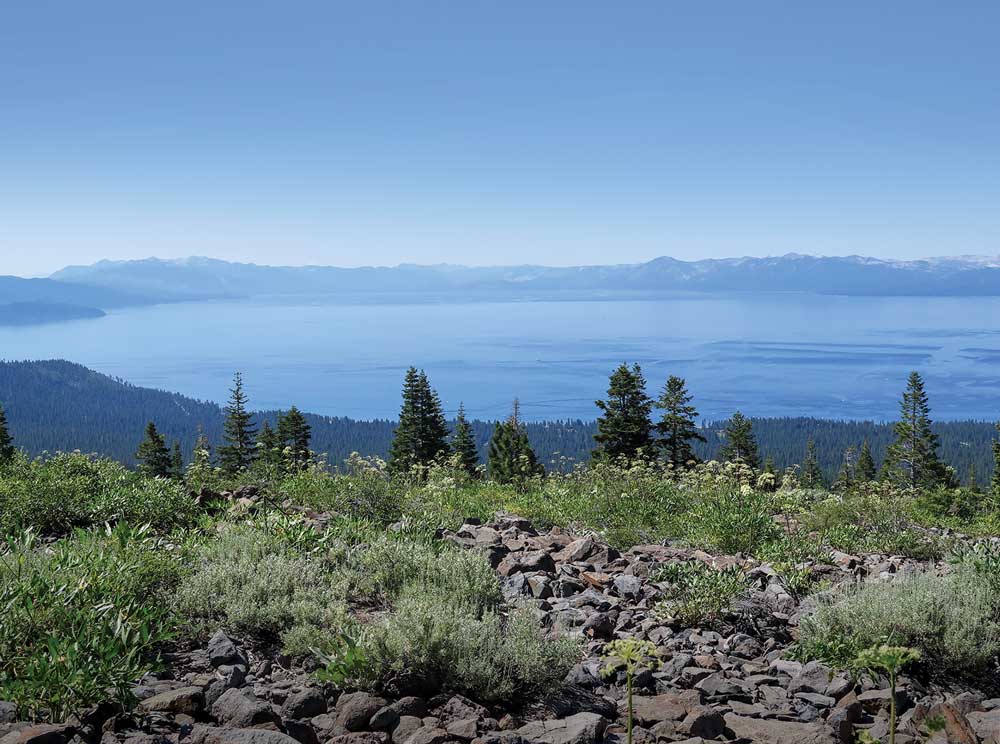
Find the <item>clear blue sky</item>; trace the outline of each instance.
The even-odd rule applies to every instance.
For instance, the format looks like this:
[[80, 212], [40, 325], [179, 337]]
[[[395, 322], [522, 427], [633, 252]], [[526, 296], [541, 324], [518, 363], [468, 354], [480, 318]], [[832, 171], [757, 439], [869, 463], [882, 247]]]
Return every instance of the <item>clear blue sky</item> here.
[[897, 257], [1000, 252], [1000, 2], [668, 2], [546, 1], [294, 2], [126, 2], [7, 2], [0, 11], [0, 273], [36, 274], [102, 258], [202, 255], [270, 263], [383, 264], [422, 262], [578, 264], [638, 261], [665, 254], [683, 258], [799, 252]]

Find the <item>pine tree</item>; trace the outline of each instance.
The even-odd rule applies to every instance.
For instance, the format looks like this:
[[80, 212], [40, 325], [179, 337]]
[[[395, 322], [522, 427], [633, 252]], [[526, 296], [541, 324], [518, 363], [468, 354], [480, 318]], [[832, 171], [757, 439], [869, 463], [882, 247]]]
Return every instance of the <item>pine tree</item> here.
[[894, 426], [895, 441], [889, 446], [883, 467], [888, 477], [914, 490], [944, 484], [949, 480], [948, 473], [936, 454], [938, 443], [937, 436], [932, 432], [928, 399], [921, 376], [915, 371], [910, 374], [901, 402], [901, 418]]
[[234, 377], [234, 381], [229, 402], [225, 409], [226, 415], [223, 438], [225, 443], [218, 452], [220, 466], [227, 475], [234, 475], [249, 468], [254, 459], [256, 427], [253, 421], [253, 415], [247, 410], [248, 398], [244, 391], [241, 373], [237, 372]]
[[167, 478], [171, 476], [172, 464], [171, 455], [164, 438], [158, 431], [154, 423], [149, 421], [145, 430], [145, 437], [139, 446], [135, 455], [140, 464], [139, 470], [150, 477]]
[[279, 435], [266, 419], [262, 425], [256, 443], [256, 460], [271, 469], [281, 469], [285, 464], [285, 449]]
[[[994, 464], [993, 472], [991, 480], [991, 488], [995, 500], [1000, 502], [1000, 438], [993, 441], [991, 445], [992, 449]], [[996, 429], [1000, 436], [1000, 423], [996, 423]]]
[[858, 483], [868, 483], [874, 481], [877, 475], [877, 470], [867, 438], [862, 444], [855, 469], [855, 478]]
[[312, 453], [310, 449], [311, 439], [311, 428], [304, 416], [297, 407], [292, 406], [286, 414], [279, 416], [277, 430], [277, 437], [286, 452], [291, 469], [301, 469], [307, 467], [312, 460]]
[[0, 404], [0, 463], [8, 462], [13, 459], [15, 452], [15, 448], [13, 443], [13, 439], [10, 433], [4, 409]]
[[184, 461], [180, 441], [175, 440], [172, 448], [170, 476], [175, 479], [182, 479], [184, 472]]
[[411, 366], [406, 373], [403, 389], [403, 402], [397, 427], [395, 431], [390, 451], [389, 468], [393, 473], [406, 473], [416, 466], [426, 466], [448, 454], [448, 428], [439, 397], [431, 387], [425, 373]]
[[740, 411], [736, 411], [727, 423], [723, 432], [725, 443], [721, 449], [719, 454], [722, 460], [730, 462], [740, 462], [756, 470], [759, 465], [758, 447], [750, 419], [744, 416]]
[[803, 486], [814, 489], [823, 487], [823, 475], [818, 462], [815, 443], [812, 437], [807, 439], [805, 459], [803, 463], [801, 479], [800, 479]]
[[597, 420], [598, 432], [594, 437], [598, 445], [592, 453], [593, 459], [614, 460], [620, 458], [633, 460], [652, 453], [653, 440], [651, 434], [653, 428], [650, 416], [653, 403], [645, 391], [646, 384], [639, 365], [635, 363], [631, 369], [624, 362], [610, 376], [607, 400], [594, 402], [604, 412]]
[[759, 482], [765, 484], [763, 490], [772, 492], [777, 490], [781, 483], [781, 479], [778, 474], [773, 456], [768, 455], [765, 460], [761, 471], [762, 475], [766, 475], [770, 478]]
[[487, 470], [488, 477], [496, 483], [521, 485], [533, 476], [544, 474], [544, 469], [537, 460], [519, 416], [519, 402], [515, 399], [511, 415], [505, 421], [497, 423], [490, 443]]
[[979, 493], [978, 475], [977, 474], [975, 462], [973, 460], [969, 465], [966, 479], [965, 488], [974, 493]]
[[452, 450], [458, 457], [460, 466], [472, 476], [476, 476], [478, 472], [478, 463], [479, 457], [472, 428], [465, 416], [464, 406], [460, 404], [456, 417], [451, 446]]
[[665, 462], [676, 470], [690, 467], [698, 459], [693, 450], [692, 441], [706, 442], [705, 438], [699, 431], [695, 422], [698, 415], [696, 408], [690, 404], [693, 396], [688, 393], [684, 378], [670, 375], [660, 396], [654, 405], [664, 412], [660, 421], [654, 426], [661, 438], [657, 443], [663, 450]]
[[853, 488], [856, 477], [856, 472], [857, 464], [855, 461], [855, 452], [853, 447], [847, 447], [843, 453], [841, 466], [836, 479], [833, 485], [833, 490], [843, 492], [849, 491]]

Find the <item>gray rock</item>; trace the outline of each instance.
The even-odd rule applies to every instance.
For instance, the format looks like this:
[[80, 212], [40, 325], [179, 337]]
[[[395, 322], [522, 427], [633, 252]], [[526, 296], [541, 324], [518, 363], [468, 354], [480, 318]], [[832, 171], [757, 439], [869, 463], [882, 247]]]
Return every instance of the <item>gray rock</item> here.
[[291, 693], [285, 700], [281, 708], [281, 714], [283, 718], [294, 719], [300, 719], [311, 718], [327, 712], [327, 700], [320, 690], [312, 687], [308, 687], [299, 691]]
[[408, 739], [414, 732], [423, 727], [423, 722], [420, 717], [409, 715], [401, 715], [396, 725], [392, 730], [392, 736], [394, 743], [400, 744]]
[[713, 739], [723, 734], [726, 727], [725, 719], [719, 711], [706, 706], [695, 706], [690, 709], [681, 723], [682, 729], [685, 733], [699, 737]]
[[235, 664], [247, 665], [247, 660], [239, 651], [230, 638], [220, 629], [212, 636], [207, 645], [207, 649], [209, 660], [213, 667], [218, 667], [224, 665], [237, 665]]
[[385, 744], [388, 740], [388, 735], [383, 732], [353, 732], [332, 737], [327, 744]]
[[13, 730], [0, 738], [0, 744], [64, 744], [72, 738], [76, 731], [74, 727], [66, 725], [36, 724]]
[[836, 744], [831, 729], [820, 723], [807, 723], [747, 717], [730, 713], [725, 716], [726, 727], [736, 738], [756, 742], [767, 742], [767, 744]]
[[298, 744], [295, 739], [278, 731], [263, 729], [222, 728], [202, 725], [195, 725], [190, 736], [184, 740], [186, 744]]
[[147, 712], [153, 712], [195, 715], [203, 710], [204, 700], [202, 688], [191, 686], [163, 692], [143, 700], [139, 705], [140, 710]]
[[17, 721], [17, 706], [13, 703], [5, 701], [0, 701], [0, 724], [13, 723]]
[[607, 720], [598, 714], [588, 713], [582, 713], [563, 719], [530, 722], [517, 730], [518, 734], [527, 741], [539, 744], [595, 744], [601, 739], [607, 726]]
[[537, 572], [555, 572], [555, 565], [551, 556], [545, 550], [537, 550], [533, 551], [523, 551], [511, 553], [503, 559], [497, 567], [497, 572], [503, 576], [509, 576], [516, 573]]
[[445, 729], [434, 727], [425, 726], [418, 729], [411, 734], [404, 740], [400, 741], [397, 736], [393, 741], [402, 744], [442, 744], [449, 740], [449, 734]]
[[349, 732], [355, 732], [364, 730], [373, 716], [388, 703], [385, 699], [364, 692], [357, 692], [342, 695], [336, 704], [336, 723], [345, 730]]
[[219, 722], [228, 727], [239, 728], [249, 728], [267, 723], [278, 723], [279, 719], [277, 715], [267, 702], [246, 696], [238, 689], [229, 689], [211, 706], [211, 714]]
[[802, 692], [824, 694], [831, 682], [832, 676], [832, 671], [828, 666], [816, 661], [810, 661], [802, 667], [801, 671], [793, 677], [789, 685], [788, 689], [791, 694]]

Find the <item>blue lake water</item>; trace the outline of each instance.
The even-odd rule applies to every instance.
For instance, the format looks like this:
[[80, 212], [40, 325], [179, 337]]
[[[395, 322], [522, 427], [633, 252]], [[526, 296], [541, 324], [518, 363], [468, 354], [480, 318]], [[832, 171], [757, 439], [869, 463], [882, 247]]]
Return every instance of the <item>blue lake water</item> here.
[[685, 376], [703, 418], [722, 418], [738, 408], [751, 415], [807, 415], [842, 418], [894, 418], [907, 373], [914, 368], [924, 373], [935, 418], [996, 418], [1000, 413], [1000, 298], [866, 298], [787, 294], [779, 295], [691, 295], [659, 300], [393, 304], [332, 304], [326, 300], [290, 299], [189, 303], [114, 311], [104, 318], [28, 328], [0, 328], [0, 359], [65, 358], [142, 386], [157, 387], [208, 400], [224, 401], [234, 369], [242, 371], [255, 408], [277, 408], [292, 405], [319, 413], [360, 418], [395, 417], [403, 371], [410, 364], [425, 368], [449, 411], [463, 401], [471, 416], [491, 418], [505, 415], [514, 396], [520, 397], [526, 418], [594, 418], [594, 399], [603, 396], [609, 372], [621, 361], [640, 362], [652, 389], [659, 389], [669, 373]]

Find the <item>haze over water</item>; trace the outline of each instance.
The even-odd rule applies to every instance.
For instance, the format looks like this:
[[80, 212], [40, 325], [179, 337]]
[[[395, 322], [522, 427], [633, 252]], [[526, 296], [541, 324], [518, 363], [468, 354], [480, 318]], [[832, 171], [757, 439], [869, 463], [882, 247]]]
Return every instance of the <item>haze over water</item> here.
[[462, 401], [471, 415], [480, 418], [504, 417], [516, 395], [527, 419], [595, 418], [594, 399], [604, 396], [609, 372], [622, 361], [641, 363], [653, 394], [671, 373], [686, 377], [703, 419], [724, 418], [738, 408], [751, 415], [894, 419], [907, 372], [915, 368], [925, 375], [935, 419], [995, 418], [1000, 408], [1000, 298], [863, 298], [788, 294], [723, 296], [697, 294], [658, 300], [393, 304], [333, 304], [326, 300], [259, 300], [186, 303], [114, 311], [102, 319], [16, 329], [0, 327], [0, 357], [8, 359], [64, 358], [142, 386], [158, 387], [202, 399], [225, 401], [233, 370], [242, 370], [255, 408], [285, 408], [293, 404], [316, 413], [364, 419], [396, 417], [403, 371], [410, 364], [425, 368], [450, 412]]

